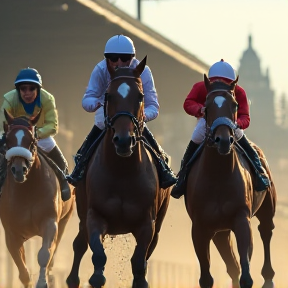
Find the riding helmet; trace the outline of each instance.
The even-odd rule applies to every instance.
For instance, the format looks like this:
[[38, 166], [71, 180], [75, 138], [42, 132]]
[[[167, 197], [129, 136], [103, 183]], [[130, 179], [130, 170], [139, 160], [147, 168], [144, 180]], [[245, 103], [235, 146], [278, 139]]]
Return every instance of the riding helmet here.
[[26, 82], [30, 82], [35, 83], [40, 87], [42, 87], [42, 79], [40, 75], [36, 69], [27, 67], [29, 68], [22, 69], [17, 76], [15, 81], [14, 83], [16, 87], [21, 83]]
[[231, 80], [235, 80], [236, 79], [236, 75], [234, 70], [232, 66], [228, 63], [221, 59], [220, 61], [215, 63], [211, 66], [209, 70], [208, 75], [209, 78], [216, 77], [221, 77], [226, 78]]
[[136, 51], [132, 40], [128, 37], [123, 35], [115, 35], [108, 40], [105, 46], [104, 53], [105, 54], [109, 53], [126, 54], [130, 54], [134, 56]]

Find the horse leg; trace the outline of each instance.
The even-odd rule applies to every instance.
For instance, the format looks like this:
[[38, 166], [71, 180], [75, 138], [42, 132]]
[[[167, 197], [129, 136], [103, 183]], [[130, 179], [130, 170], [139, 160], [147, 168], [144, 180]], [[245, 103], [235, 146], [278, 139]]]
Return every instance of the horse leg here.
[[92, 256], [92, 262], [94, 266], [94, 274], [90, 277], [89, 281], [90, 285], [94, 288], [100, 288], [104, 286], [106, 281], [104, 274], [105, 265], [107, 260], [103, 245], [103, 236], [106, 232], [105, 223], [104, 219], [99, 215], [97, 215], [93, 209], [89, 209], [87, 215], [87, 231], [88, 233], [89, 245], [93, 253]]
[[[157, 214], [156, 220], [155, 223], [155, 230], [154, 235], [152, 241], [149, 246], [147, 255], [146, 260], [148, 260], [152, 254], [156, 247], [158, 242], [159, 237], [159, 233], [165, 216], [168, 208], [170, 198], [169, 194], [168, 197], [165, 198]], [[168, 192], [170, 193], [170, 188]]]
[[73, 247], [74, 255], [72, 267], [69, 275], [66, 280], [66, 282], [69, 288], [79, 288], [80, 283], [79, 272], [80, 264], [83, 257], [88, 248], [87, 231], [86, 225], [87, 215], [87, 210], [86, 189], [85, 180], [84, 182], [85, 176], [82, 181], [79, 181], [78, 187], [74, 189], [75, 193], [75, 196], [77, 212], [80, 221], [79, 225], [79, 229], [78, 233], [73, 242]]
[[79, 274], [79, 269], [81, 261], [84, 255], [88, 248], [86, 224], [86, 218], [84, 222], [84, 220], [80, 220], [79, 227], [79, 231], [73, 242], [73, 247], [74, 255], [72, 267], [71, 271], [68, 277], [67, 276], [66, 282], [69, 288], [79, 288], [80, 283]]
[[39, 251], [38, 254], [38, 263], [40, 267], [40, 269], [39, 278], [35, 288], [46, 288], [48, 287], [47, 280], [47, 269], [48, 265], [54, 254], [55, 248], [55, 242], [57, 238], [58, 230], [58, 226], [54, 218], [50, 218], [45, 222], [43, 223], [42, 236], [42, 246]]
[[267, 192], [264, 200], [261, 206], [255, 215], [260, 223], [258, 227], [263, 244], [264, 250], [264, 262], [261, 273], [265, 281], [263, 288], [270, 288], [275, 287], [272, 280], [275, 274], [271, 264], [270, 248], [270, 244], [272, 236], [272, 230], [275, 228], [273, 220], [275, 210], [273, 206], [273, 202], [271, 198], [271, 194]]
[[232, 288], [240, 288], [239, 283], [240, 268], [235, 256], [231, 239], [231, 234], [230, 236], [231, 231], [221, 231], [217, 233], [216, 233], [212, 239], [224, 262], [226, 266], [227, 272], [231, 278], [232, 280]]
[[63, 235], [66, 225], [72, 214], [73, 210], [73, 205], [71, 205], [71, 207], [69, 211], [67, 213], [63, 218], [59, 220], [58, 227], [58, 235], [55, 244], [55, 249], [53, 254], [49, 262], [47, 270], [49, 274], [50, 270], [51, 272], [54, 265], [54, 261], [56, 252]]
[[240, 279], [240, 288], [251, 288], [253, 284], [253, 281], [251, 277], [250, 270], [250, 261], [252, 254], [252, 235], [251, 231], [250, 220], [244, 211], [245, 214], [239, 215], [235, 219], [233, 227], [233, 231], [235, 234], [239, 254], [240, 258], [240, 264], [242, 272]]
[[207, 231], [205, 231], [205, 228], [203, 229], [202, 225], [198, 224], [193, 224], [192, 227], [192, 238], [194, 246], [195, 251], [199, 261], [200, 266], [201, 276], [200, 274], [199, 284], [201, 288], [212, 288], [214, 281], [210, 273], [210, 255], [209, 246], [211, 239], [213, 235], [212, 233], [207, 233]]
[[19, 278], [25, 288], [32, 288], [32, 284], [27, 267], [25, 261], [25, 252], [23, 244], [24, 240], [21, 236], [17, 237], [14, 233], [13, 235], [11, 234], [5, 233], [6, 243], [6, 245], [19, 271]]
[[149, 288], [147, 280], [146, 282], [147, 264], [147, 260], [146, 262], [147, 256], [148, 248], [152, 240], [155, 233], [155, 222], [152, 221], [152, 219], [148, 219], [147, 222], [140, 225], [138, 230], [132, 232], [135, 238], [136, 242], [136, 246], [133, 254], [131, 260], [132, 269], [133, 277], [133, 283], [132, 288]]

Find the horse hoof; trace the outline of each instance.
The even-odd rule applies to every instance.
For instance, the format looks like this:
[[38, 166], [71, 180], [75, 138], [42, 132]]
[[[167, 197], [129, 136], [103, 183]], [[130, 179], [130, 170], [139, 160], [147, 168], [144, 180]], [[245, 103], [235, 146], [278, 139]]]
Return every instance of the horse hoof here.
[[263, 286], [261, 287], [264, 288], [274, 288], [274, 284], [272, 280], [266, 280]]
[[134, 279], [133, 282], [132, 288], [149, 288], [148, 282], [147, 282], [145, 278], [143, 279]]
[[77, 288], [81, 287], [79, 286], [80, 284], [80, 280], [78, 276], [75, 281], [75, 279], [72, 279], [72, 277], [68, 276], [67, 280], [66, 278], [66, 283], [68, 287], [69, 288]]
[[104, 287], [105, 283], [106, 283], [106, 279], [103, 274], [94, 274], [90, 277], [89, 282], [89, 284], [94, 288], [100, 288]]

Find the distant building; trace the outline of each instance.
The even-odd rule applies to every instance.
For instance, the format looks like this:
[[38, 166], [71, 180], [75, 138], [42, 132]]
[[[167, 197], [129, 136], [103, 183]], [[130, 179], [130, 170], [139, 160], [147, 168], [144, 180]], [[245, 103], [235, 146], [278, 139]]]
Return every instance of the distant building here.
[[239, 83], [245, 90], [249, 99], [250, 105], [251, 122], [249, 127], [245, 132], [249, 138], [262, 148], [271, 166], [275, 169], [280, 166], [283, 168], [288, 168], [288, 165], [282, 165], [284, 159], [288, 159], [288, 151], [287, 147], [288, 135], [287, 125], [288, 121], [286, 116], [288, 111], [286, 98], [284, 94], [281, 97], [280, 101], [276, 101], [274, 90], [270, 87], [270, 82], [269, 72], [268, 67], [265, 73], [262, 73], [260, 60], [252, 45], [252, 36], [249, 34], [248, 41], [248, 48], [244, 51], [240, 61], [240, 65], [238, 70], [239, 76]]

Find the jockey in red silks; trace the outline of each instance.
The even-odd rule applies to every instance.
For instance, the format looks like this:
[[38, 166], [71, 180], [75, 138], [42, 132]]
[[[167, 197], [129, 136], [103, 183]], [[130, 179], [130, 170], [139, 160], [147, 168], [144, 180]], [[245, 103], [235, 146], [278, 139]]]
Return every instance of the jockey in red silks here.
[[[202, 81], [193, 85], [191, 90], [186, 98], [183, 106], [186, 113], [197, 118], [197, 123], [181, 163], [180, 170], [178, 174], [178, 179], [176, 184], [171, 191], [171, 196], [177, 199], [184, 195], [185, 189], [185, 179], [188, 168], [186, 166], [189, 161], [201, 143], [204, 141], [206, 132], [205, 107], [207, 92], [204, 81]], [[261, 164], [258, 154], [250, 144], [245, 135], [243, 130], [249, 127], [250, 121], [249, 105], [245, 90], [237, 84], [235, 90], [235, 98], [238, 103], [237, 120], [237, 128], [235, 131], [235, 139], [248, 155], [253, 165], [256, 169], [257, 183], [255, 189], [257, 191], [264, 191], [269, 187], [270, 183], [265, 171]], [[222, 59], [222, 60], [213, 64], [210, 68], [208, 74], [209, 81], [213, 81], [219, 80], [229, 84], [237, 78], [233, 67]]]

